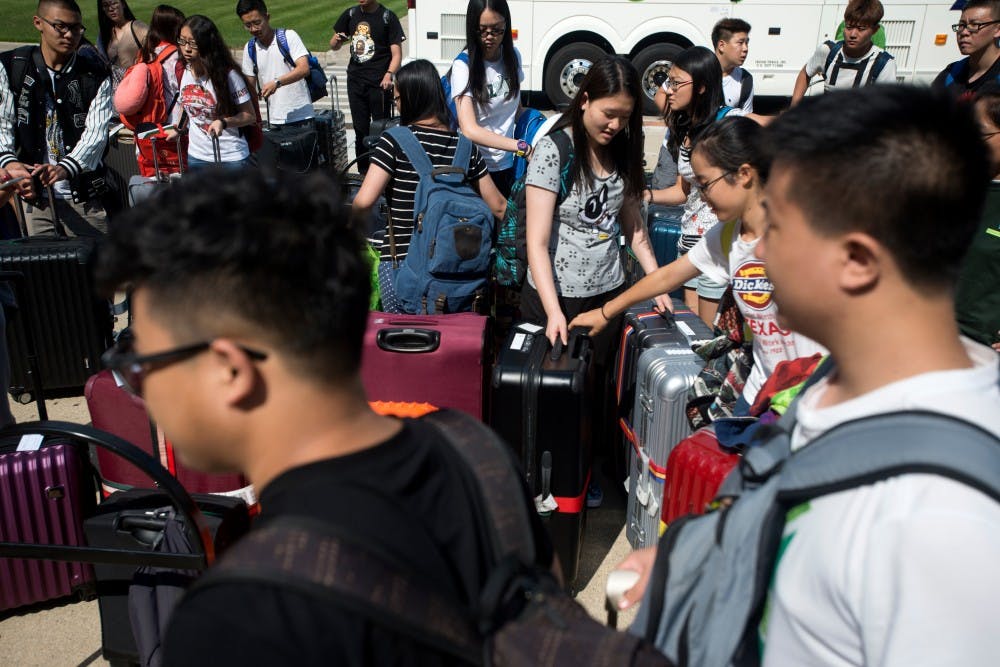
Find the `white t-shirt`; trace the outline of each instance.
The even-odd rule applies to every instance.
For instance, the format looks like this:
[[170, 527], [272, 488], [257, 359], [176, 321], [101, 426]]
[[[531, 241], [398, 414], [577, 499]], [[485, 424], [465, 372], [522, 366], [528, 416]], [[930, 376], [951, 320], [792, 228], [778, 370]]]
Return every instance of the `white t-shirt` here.
[[[875, 665], [892, 666], [933, 665], [996, 665], [1000, 654], [997, 607], [1000, 596], [1000, 504], [982, 493], [956, 481], [931, 474], [907, 474], [878, 483], [821, 497], [790, 511], [769, 602], [763, 665]], [[899, 410], [925, 410], [960, 417], [1000, 436], [1000, 396], [997, 355], [990, 348], [962, 339], [975, 368], [933, 372], [896, 382], [844, 403], [824, 408], [815, 407], [827, 386], [825, 380], [806, 393], [800, 406], [792, 446], [797, 450], [837, 424], [862, 417]]]
[[772, 298], [773, 286], [766, 274], [764, 262], [754, 257], [754, 249], [760, 238], [747, 242], [740, 238], [741, 224], [737, 222], [727, 262], [722, 249], [724, 225], [717, 225], [708, 231], [690, 251], [688, 257], [694, 266], [716, 283], [732, 283], [736, 304], [753, 333], [753, 367], [746, 381], [743, 396], [752, 405], [758, 392], [779, 362], [812, 356], [817, 353], [826, 354], [826, 349], [814, 341], [800, 334], [781, 328], [777, 321], [777, 306]]
[[[280, 125], [313, 118], [314, 112], [305, 78], [290, 84], [280, 86], [266, 102], [262, 101], [261, 105], [266, 107], [270, 123]], [[257, 77], [258, 88], [293, 70], [284, 58], [278, 45], [276, 30], [269, 46], [265, 47], [259, 39], [255, 41], [258, 71], [255, 75], [252, 59], [246, 46], [242, 49], [242, 73], [248, 77]], [[298, 34], [294, 30], [286, 29], [285, 36], [292, 61], [296, 62], [303, 57], [307, 57], [309, 53]]]
[[[505, 99], [510, 90], [510, 83], [504, 76], [503, 59], [496, 61], [485, 61], [486, 84], [489, 91], [489, 103], [482, 108], [475, 104], [477, 122], [481, 127], [501, 136], [512, 138], [521, 96], [515, 95], [509, 99]], [[490, 171], [501, 171], [513, 167], [513, 153], [504, 150], [480, 146], [480, 150]], [[453, 62], [450, 81], [452, 98], [456, 99], [463, 94], [469, 80], [469, 67], [467, 63], [457, 59]], [[519, 83], [524, 81], [520, 52], [515, 48], [518, 66], [517, 73]], [[464, 92], [465, 97], [472, 97], [471, 92]]]
[[[212, 142], [207, 130], [212, 121], [218, 117], [216, 112], [217, 98], [211, 79], [198, 79], [189, 67], [184, 73], [181, 83], [181, 102], [190, 119], [189, 142], [188, 149], [189, 155], [201, 160], [214, 162], [214, 154]], [[249, 146], [240, 134], [238, 128], [229, 127], [224, 130], [219, 138], [221, 162], [235, 162], [249, 157]], [[251, 98], [244, 80], [236, 71], [230, 70], [228, 77], [231, 98], [238, 104], [249, 102]]]
[[[848, 58], [842, 49], [831, 66], [828, 80], [824, 67], [831, 50], [825, 42], [820, 44], [806, 65], [806, 74], [811, 77], [820, 74], [824, 76], [824, 90], [828, 91], [832, 89], [849, 89], [866, 85], [871, 68], [874, 66], [877, 56], [883, 49], [873, 44], [870, 50], [860, 58]], [[875, 79], [873, 83], [896, 83], [896, 66], [895, 59], [890, 59]]]
[[736, 67], [728, 74], [723, 76], [722, 84], [725, 104], [728, 106], [741, 108], [745, 113], [753, 113], [753, 84], [751, 83], [750, 94], [744, 104], [740, 105], [739, 102], [742, 92], [743, 80], [747, 73], [745, 69], [741, 67]]

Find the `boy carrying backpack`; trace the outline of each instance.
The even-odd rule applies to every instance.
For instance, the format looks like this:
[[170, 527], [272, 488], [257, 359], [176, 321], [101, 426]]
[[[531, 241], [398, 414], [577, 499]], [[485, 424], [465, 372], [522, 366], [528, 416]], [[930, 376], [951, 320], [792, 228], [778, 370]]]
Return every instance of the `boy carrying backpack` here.
[[811, 78], [818, 74], [823, 77], [825, 93], [835, 89], [849, 89], [881, 83], [896, 83], [896, 66], [893, 56], [872, 42], [873, 38], [885, 13], [880, 0], [851, 0], [845, 11], [844, 39], [836, 42], [828, 40], [818, 46], [815, 52], [797, 76], [790, 104], [795, 106], [805, 95]]
[[[653, 577], [626, 594], [626, 606], [645, 588], [643, 606], [632, 631], [651, 637], [669, 658], [707, 665], [752, 664], [993, 664], [996, 654], [994, 602], [1000, 595], [1000, 579], [991, 574], [1000, 558], [1000, 375], [995, 351], [959, 335], [953, 312], [953, 282], [977, 224], [989, 177], [986, 156], [970, 109], [956, 105], [943, 91], [897, 86], [832, 93], [811, 99], [780, 117], [767, 131], [772, 163], [766, 190], [769, 228], [755, 251], [767, 264], [776, 300], [787, 326], [828, 347], [831, 353], [775, 428], [764, 432], [724, 484], [720, 497], [733, 499], [702, 517], [681, 518], [669, 526], [656, 553], [636, 553], [622, 566]], [[858, 165], [879, 164], [880, 169], [857, 169]]]

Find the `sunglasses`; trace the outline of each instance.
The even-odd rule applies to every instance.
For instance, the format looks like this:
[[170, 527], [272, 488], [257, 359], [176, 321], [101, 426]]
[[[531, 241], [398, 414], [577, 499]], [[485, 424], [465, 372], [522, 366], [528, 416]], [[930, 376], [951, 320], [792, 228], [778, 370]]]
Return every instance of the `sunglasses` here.
[[[186, 345], [156, 353], [145, 355], [136, 354], [134, 348], [134, 336], [127, 330], [121, 333], [113, 346], [103, 354], [101, 360], [104, 367], [112, 371], [126, 389], [137, 396], [142, 397], [144, 378], [153, 371], [161, 369], [190, 358], [210, 348], [212, 341], [207, 341]], [[253, 361], [262, 361], [267, 359], [267, 354], [250, 348], [238, 346]]]

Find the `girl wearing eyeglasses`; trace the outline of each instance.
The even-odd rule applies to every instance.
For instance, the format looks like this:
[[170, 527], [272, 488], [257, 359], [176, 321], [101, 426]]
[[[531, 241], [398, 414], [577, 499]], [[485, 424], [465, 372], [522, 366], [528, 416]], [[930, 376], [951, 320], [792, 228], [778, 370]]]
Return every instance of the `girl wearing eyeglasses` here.
[[220, 162], [229, 167], [240, 167], [248, 164], [251, 151], [239, 128], [254, 124], [256, 119], [248, 84], [214, 23], [203, 15], [193, 15], [183, 23], [177, 43], [186, 66], [181, 82], [181, 103], [189, 118], [188, 166], [192, 171], [215, 163], [213, 136], [218, 139]]
[[730, 117], [705, 127], [689, 158], [694, 179], [708, 207], [722, 220], [734, 221], [712, 227], [685, 255], [651, 273], [629, 289], [596, 309], [581, 314], [570, 323], [570, 327], [588, 327], [593, 335], [602, 331], [610, 318], [616, 317], [630, 307], [676, 288], [681, 284], [702, 274], [721, 284], [732, 286], [735, 305], [753, 333], [752, 352], [753, 366], [746, 379], [742, 399], [728, 409], [746, 415], [761, 386], [779, 362], [809, 356], [826, 350], [812, 340], [781, 327], [764, 263], [755, 257], [755, 248], [765, 232], [765, 211], [762, 205], [762, 182], [768, 167], [761, 147], [762, 129], [756, 121], [743, 117]]
[[504, 197], [508, 196], [514, 180], [514, 156], [528, 156], [530, 149], [527, 143], [514, 138], [514, 127], [520, 111], [520, 85], [524, 78], [519, 51], [514, 47], [511, 30], [511, 14], [506, 0], [470, 0], [467, 10], [466, 29], [467, 47], [452, 64], [450, 83], [459, 126], [463, 134], [480, 147], [493, 180]]
[[148, 25], [137, 19], [125, 0], [98, 0], [99, 37], [97, 46], [100, 53], [110, 65], [114, 88], [118, 85], [127, 69], [135, 63], [148, 31]]
[[[677, 163], [678, 175], [677, 181], [667, 188], [646, 191], [644, 198], [648, 204], [684, 205], [678, 253], [682, 255], [690, 250], [719, 220], [702, 197], [691, 166], [691, 152], [701, 133], [717, 120], [728, 115], [745, 115], [744, 110], [724, 106], [721, 66], [716, 55], [706, 47], [692, 47], [680, 53], [674, 60], [663, 87], [666, 99], [664, 118], [667, 128], [664, 144]], [[695, 276], [684, 284], [685, 303], [709, 325], [713, 323], [720, 299], [727, 285], [705, 276]]]

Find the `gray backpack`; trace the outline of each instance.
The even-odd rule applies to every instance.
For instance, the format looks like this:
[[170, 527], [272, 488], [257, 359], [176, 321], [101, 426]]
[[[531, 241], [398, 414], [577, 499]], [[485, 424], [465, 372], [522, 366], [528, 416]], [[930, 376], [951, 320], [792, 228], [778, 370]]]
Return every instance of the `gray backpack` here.
[[[733, 504], [701, 516], [686, 516], [672, 523], [660, 541], [652, 578], [632, 632], [643, 635], [677, 665], [755, 665], [760, 663], [757, 629], [761, 620], [787, 511], [810, 499], [909, 473], [931, 473], [957, 480], [1000, 501], [1000, 439], [969, 422], [936, 413], [911, 411], [879, 415], [840, 424], [791, 456], [790, 438], [795, 422], [796, 403], [782, 419], [761, 434], [760, 445], [750, 448], [724, 483], [718, 497], [735, 497]], [[827, 362], [810, 378], [807, 387], [830, 372], [834, 364]]]

